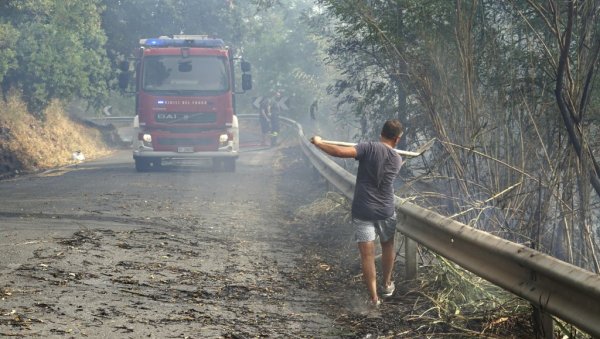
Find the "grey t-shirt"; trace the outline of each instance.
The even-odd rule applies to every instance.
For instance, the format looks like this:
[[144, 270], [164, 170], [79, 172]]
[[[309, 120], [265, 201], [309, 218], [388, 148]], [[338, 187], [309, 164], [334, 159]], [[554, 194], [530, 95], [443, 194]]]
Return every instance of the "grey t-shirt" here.
[[394, 189], [393, 184], [402, 164], [402, 160], [395, 150], [380, 142], [366, 142], [355, 145], [357, 155], [355, 159], [359, 161], [359, 164], [352, 207], [352, 217], [363, 220], [382, 220], [393, 216], [395, 210], [394, 201]]

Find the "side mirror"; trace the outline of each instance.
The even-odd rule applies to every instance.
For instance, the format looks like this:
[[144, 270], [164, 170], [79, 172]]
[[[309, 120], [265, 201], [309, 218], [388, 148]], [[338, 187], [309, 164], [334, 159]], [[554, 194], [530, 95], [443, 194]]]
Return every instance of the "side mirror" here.
[[252, 88], [252, 76], [249, 74], [242, 74], [242, 88], [244, 91], [251, 90]]
[[241, 64], [241, 68], [242, 72], [247, 73], [249, 73], [251, 70], [251, 65], [250, 63], [246, 61], [242, 61]]

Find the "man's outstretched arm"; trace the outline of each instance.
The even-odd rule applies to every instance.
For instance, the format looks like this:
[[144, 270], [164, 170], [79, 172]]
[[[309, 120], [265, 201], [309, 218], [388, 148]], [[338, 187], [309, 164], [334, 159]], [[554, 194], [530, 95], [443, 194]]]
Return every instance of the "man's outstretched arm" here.
[[322, 142], [322, 138], [318, 136], [313, 136], [310, 140], [312, 144], [326, 153], [332, 156], [342, 158], [356, 158], [357, 153], [355, 147], [351, 147], [334, 145], [325, 143]]

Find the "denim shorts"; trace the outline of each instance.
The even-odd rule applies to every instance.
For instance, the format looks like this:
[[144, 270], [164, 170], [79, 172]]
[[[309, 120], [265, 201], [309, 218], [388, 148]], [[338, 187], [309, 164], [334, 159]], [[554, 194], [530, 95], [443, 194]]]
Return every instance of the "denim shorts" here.
[[395, 237], [397, 220], [396, 213], [391, 217], [383, 220], [369, 221], [354, 218], [352, 222], [355, 229], [355, 242], [367, 242], [376, 240], [379, 235], [381, 242], [386, 242]]

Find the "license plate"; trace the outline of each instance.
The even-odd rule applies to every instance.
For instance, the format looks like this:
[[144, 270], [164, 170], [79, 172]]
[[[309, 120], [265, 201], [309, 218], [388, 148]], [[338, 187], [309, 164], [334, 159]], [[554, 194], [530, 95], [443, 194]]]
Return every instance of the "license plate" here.
[[193, 147], [178, 147], [178, 152], [181, 153], [190, 153], [194, 152]]

